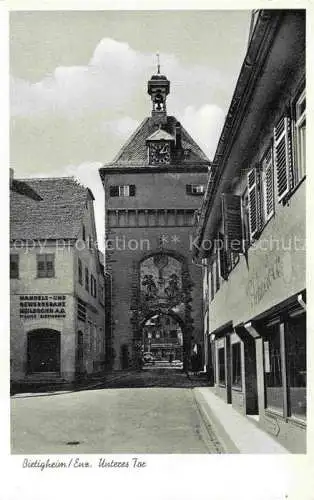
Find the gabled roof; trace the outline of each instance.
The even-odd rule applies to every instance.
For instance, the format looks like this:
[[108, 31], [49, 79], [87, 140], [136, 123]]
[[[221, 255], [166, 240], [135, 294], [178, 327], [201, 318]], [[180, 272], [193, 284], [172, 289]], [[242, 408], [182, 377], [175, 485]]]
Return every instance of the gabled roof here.
[[[164, 134], [167, 140], [175, 138], [175, 126], [178, 120], [173, 116], [167, 116], [165, 125], [164, 123], [160, 129], [153, 117], [146, 117], [143, 121], [125, 144], [111, 163], [106, 165], [105, 168], [121, 166], [134, 166], [144, 167], [148, 165], [147, 144], [146, 142], [148, 138], [151, 140], [155, 134], [160, 136]], [[206, 155], [191, 137], [185, 129], [181, 125], [181, 137], [182, 147], [185, 153], [180, 160], [180, 165], [192, 165], [193, 163], [209, 165], [209, 161]]]
[[14, 179], [11, 186], [10, 193], [10, 240], [23, 239], [77, 239], [80, 230], [83, 216], [87, 200], [94, 199], [91, 191], [77, 182], [74, 178], [67, 178], [48, 178]]

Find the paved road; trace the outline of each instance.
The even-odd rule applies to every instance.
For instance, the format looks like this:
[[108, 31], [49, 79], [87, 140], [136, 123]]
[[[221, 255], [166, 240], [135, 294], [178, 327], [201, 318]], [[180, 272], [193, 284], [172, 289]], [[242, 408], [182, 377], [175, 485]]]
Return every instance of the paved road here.
[[183, 373], [161, 370], [158, 374], [155, 370], [131, 374], [106, 383], [107, 387], [80, 391], [30, 397], [15, 397], [11, 399], [11, 415], [12, 453], [18, 454], [87, 453], [221, 453], [221, 448], [217, 439], [209, 428], [204, 425], [193, 395], [193, 386], [200, 384], [187, 379]]

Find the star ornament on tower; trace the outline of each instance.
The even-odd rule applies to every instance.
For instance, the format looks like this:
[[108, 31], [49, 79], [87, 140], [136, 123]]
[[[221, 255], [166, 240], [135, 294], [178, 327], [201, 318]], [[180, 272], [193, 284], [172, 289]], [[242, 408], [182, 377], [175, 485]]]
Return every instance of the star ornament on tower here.
[[180, 237], [176, 236], [178, 235], [173, 235], [171, 238], [172, 243], [176, 244], [179, 243], [180, 243]]

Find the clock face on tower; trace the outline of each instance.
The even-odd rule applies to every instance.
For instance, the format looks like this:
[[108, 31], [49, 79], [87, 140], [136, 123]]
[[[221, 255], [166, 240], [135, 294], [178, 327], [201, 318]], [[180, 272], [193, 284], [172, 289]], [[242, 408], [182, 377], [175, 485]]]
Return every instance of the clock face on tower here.
[[164, 142], [160, 142], [150, 143], [149, 148], [149, 163], [152, 164], [166, 164], [170, 163], [171, 156], [170, 155], [170, 143], [168, 142], [162, 141]]

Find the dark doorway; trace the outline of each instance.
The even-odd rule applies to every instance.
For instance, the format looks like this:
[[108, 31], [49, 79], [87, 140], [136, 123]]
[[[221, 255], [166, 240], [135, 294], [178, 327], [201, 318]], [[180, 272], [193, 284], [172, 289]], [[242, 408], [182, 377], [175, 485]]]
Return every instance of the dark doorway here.
[[129, 353], [128, 346], [127, 344], [123, 344], [121, 347], [121, 363], [122, 369], [128, 369], [129, 367]]
[[49, 329], [39, 329], [28, 333], [28, 348], [27, 352], [28, 370], [27, 370], [29, 374], [35, 373], [56, 372], [60, 372], [60, 332]]

